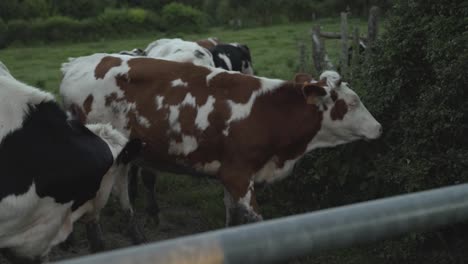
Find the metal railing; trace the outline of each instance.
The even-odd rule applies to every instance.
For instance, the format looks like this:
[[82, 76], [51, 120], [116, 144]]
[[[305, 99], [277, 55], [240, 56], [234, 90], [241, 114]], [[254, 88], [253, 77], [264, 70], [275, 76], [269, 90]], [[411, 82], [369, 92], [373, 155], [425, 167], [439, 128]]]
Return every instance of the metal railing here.
[[368, 242], [375, 241], [413, 231], [420, 231], [468, 220], [468, 184], [459, 185], [371, 201], [298, 215], [189, 236], [140, 246], [136, 246], [75, 259], [62, 261], [56, 264], [131, 264], [155, 264], [162, 263], [166, 264], [197, 263], [203, 264], [218, 263], [271, 263], [287, 260], [291, 258], [309, 255], [327, 250]]

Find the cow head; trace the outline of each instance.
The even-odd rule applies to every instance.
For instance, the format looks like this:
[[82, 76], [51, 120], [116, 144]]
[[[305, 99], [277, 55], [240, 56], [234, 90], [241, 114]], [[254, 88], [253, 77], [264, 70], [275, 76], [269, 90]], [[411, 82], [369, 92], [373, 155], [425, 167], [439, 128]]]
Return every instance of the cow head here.
[[[380, 137], [382, 130], [381, 124], [377, 122], [361, 101], [358, 95], [349, 87], [348, 83], [342, 81], [340, 75], [333, 71], [325, 71], [320, 77], [320, 81], [315, 81], [311, 80], [304, 83], [302, 88], [307, 104], [316, 105], [323, 114], [323, 118], [320, 131], [314, 140], [321, 146], [332, 146], [362, 139], [370, 140]], [[296, 81], [300, 80], [296, 75]], [[302, 76], [303, 79], [307, 77]]]
[[242, 64], [242, 68], [241, 72], [246, 74], [253, 75], [254, 73], [254, 71], [252, 63], [251, 54], [250, 50], [247, 45], [238, 43], [232, 43], [236, 46], [237, 46], [240, 52], [241, 56]]

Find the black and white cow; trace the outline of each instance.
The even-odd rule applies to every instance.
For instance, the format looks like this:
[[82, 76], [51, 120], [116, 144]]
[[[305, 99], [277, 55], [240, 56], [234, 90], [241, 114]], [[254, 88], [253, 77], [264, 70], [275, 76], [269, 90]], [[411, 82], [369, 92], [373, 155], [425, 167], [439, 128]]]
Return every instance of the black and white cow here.
[[145, 51], [139, 48], [136, 48], [130, 51], [121, 51], [118, 53], [124, 55], [137, 56], [145, 56], [147, 55]]
[[99, 212], [104, 206], [114, 185], [124, 191], [126, 186], [127, 163], [140, 152], [143, 145], [138, 139], [130, 141], [122, 134], [107, 124], [94, 124], [85, 126], [76, 120], [70, 120], [54, 99], [53, 95], [22, 83], [12, 77], [4, 65], [0, 69], [0, 252], [14, 263], [41, 262], [53, 246], [65, 240], [72, 230], [74, 222], [84, 215], [91, 222], [91, 229], [99, 217]]
[[242, 73], [252, 75], [254, 74], [252, 63], [251, 56], [249, 48], [245, 45], [237, 43], [230, 43], [226, 44], [219, 44], [210, 49], [210, 51], [212, 54], [215, 67], [233, 71], [241, 72]]

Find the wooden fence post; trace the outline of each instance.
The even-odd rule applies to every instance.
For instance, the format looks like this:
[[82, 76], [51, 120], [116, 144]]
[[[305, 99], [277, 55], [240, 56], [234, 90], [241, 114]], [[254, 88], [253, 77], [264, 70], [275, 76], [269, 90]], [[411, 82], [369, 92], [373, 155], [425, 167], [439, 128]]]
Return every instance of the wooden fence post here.
[[379, 9], [377, 6], [373, 6], [370, 10], [368, 24], [368, 28], [367, 45], [370, 49], [376, 39], [378, 34], [378, 22]]
[[324, 60], [324, 56], [323, 51], [324, 51], [323, 47], [323, 43], [320, 37], [320, 27], [321, 26], [317, 25], [313, 27], [312, 32], [312, 57], [317, 74], [320, 74], [323, 70]]
[[321, 74], [324, 70], [333, 69], [335, 69], [327, 54], [325, 46], [323, 41], [321, 37], [320, 27], [321, 26], [317, 25], [312, 29], [312, 58], [314, 63], [315, 69], [317, 74]]
[[348, 58], [349, 60], [348, 53], [348, 47], [349, 49], [348, 42], [348, 28], [347, 17], [347, 13], [343, 12], [341, 14], [341, 55], [340, 59], [341, 75], [343, 78], [347, 78], [348, 72]]
[[357, 68], [359, 64], [360, 58], [361, 60], [360, 47], [360, 43], [359, 28], [357, 27], [354, 28], [353, 37], [353, 49], [351, 63], [351, 71], [350, 79], [354, 78], [356, 76], [353, 76], [356, 71], [355, 71]]

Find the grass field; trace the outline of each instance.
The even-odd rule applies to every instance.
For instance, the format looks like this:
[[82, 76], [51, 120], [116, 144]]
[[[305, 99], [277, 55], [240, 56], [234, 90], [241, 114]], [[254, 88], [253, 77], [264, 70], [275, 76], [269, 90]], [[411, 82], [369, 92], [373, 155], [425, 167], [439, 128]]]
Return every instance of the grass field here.
[[[29, 84], [37, 86], [57, 94], [61, 76], [60, 69], [61, 63], [66, 62], [67, 58], [81, 56], [99, 52], [117, 52], [123, 50], [129, 50], [137, 47], [144, 48], [151, 42], [157, 39], [165, 37], [179, 37], [189, 40], [195, 40], [215, 36], [226, 42], [240, 42], [248, 45], [251, 49], [253, 62], [258, 75], [275, 78], [288, 79], [292, 78], [298, 64], [298, 40], [304, 40], [309, 50], [311, 45], [309, 32], [313, 23], [301, 23], [240, 30], [227, 30], [220, 28], [213, 28], [202, 34], [156, 34], [150, 33], [136, 37], [107, 40], [102, 39], [94, 42], [40, 45], [32, 47], [10, 47], [0, 51], [0, 59], [10, 70], [15, 77]], [[327, 19], [314, 22], [323, 26], [324, 31], [339, 31], [339, 20]], [[332, 59], [336, 61], [339, 49], [339, 42], [334, 40], [327, 40], [327, 49]], [[362, 33], [365, 33], [365, 21], [351, 20], [350, 25], [359, 25]]]

